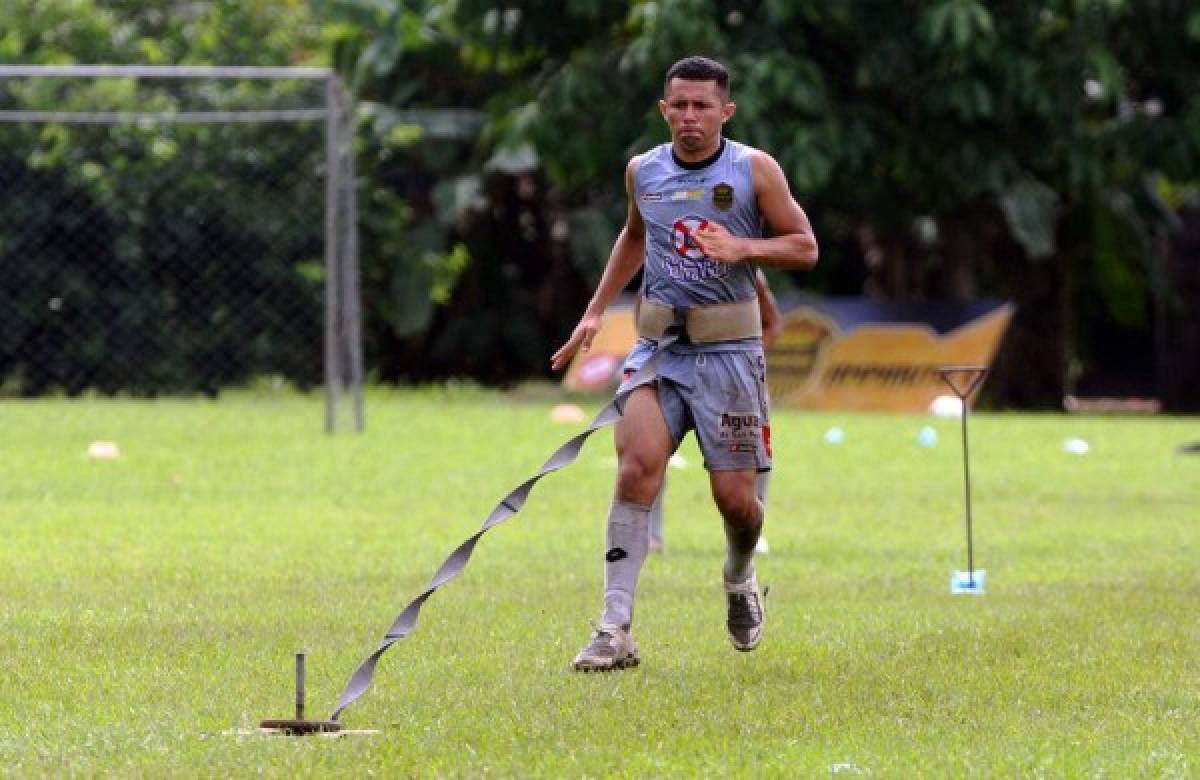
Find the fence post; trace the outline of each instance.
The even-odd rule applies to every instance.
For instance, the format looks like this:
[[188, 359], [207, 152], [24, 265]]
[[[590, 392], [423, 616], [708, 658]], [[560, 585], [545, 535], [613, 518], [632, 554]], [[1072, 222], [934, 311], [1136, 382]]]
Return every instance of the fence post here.
[[347, 91], [336, 73], [331, 71], [326, 82], [327, 123], [326, 128], [326, 306], [325, 357], [326, 405], [326, 432], [332, 434], [338, 429], [339, 396], [350, 395], [355, 431], [362, 432], [365, 425], [363, 402], [363, 365], [357, 239], [357, 207], [353, 141], [354, 137], [353, 109]]

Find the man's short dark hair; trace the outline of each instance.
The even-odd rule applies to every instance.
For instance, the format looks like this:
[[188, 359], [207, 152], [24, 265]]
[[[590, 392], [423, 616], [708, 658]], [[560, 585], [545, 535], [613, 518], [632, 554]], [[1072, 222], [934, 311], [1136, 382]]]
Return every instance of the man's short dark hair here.
[[691, 56], [675, 62], [667, 72], [664, 84], [664, 96], [672, 79], [677, 78], [689, 81], [714, 81], [727, 98], [730, 91], [730, 78], [728, 70], [721, 63], [705, 57], [697, 56]]

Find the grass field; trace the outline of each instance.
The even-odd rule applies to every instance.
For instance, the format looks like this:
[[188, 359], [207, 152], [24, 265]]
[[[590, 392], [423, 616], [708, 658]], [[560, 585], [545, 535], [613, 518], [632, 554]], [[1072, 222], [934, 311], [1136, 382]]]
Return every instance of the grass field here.
[[[1200, 456], [1175, 454], [1179, 444], [1200, 439], [1197, 419], [1123, 419], [981, 414], [971, 419], [977, 565], [989, 572], [985, 597], [949, 595], [949, 574], [965, 564], [958, 422], [903, 416], [775, 413], [776, 465], [760, 579], [771, 586], [767, 637], [757, 653], [738, 655], [725, 638], [719, 576], [724, 538], [693, 443], [684, 444], [685, 469], [670, 471], [666, 555], [652, 558], [643, 571], [636, 630], [644, 659], [640, 669], [609, 675], [577, 675], [567, 668], [599, 612], [603, 519], [612, 480], [611, 436], [597, 433], [576, 465], [539, 483], [523, 513], [484, 537], [467, 572], [428, 601], [417, 630], [382, 659], [374, 688], [343, 716], [348, 727], [380, 729], [374, 736], [294, 739], [222, 735], [292, 711], [292, 655], [308, 649], [310, 715], [325, 716], [350, 674], [452, 548], [476, 529], [491, 507], [578, 427], [551, 424], [549, 403], [469, 390], [372, 394], [366, 435], [325, 437], [319, 398], [238, 396], [212, 402], [57, 401], [3, 402], [0, 485], [0, 774], [159, 776], [325, 775], [440, 776], [1029, 776], [1196, 777], [1200, 771]], [[89, 460], [84, 450], [100, 438], [120, 445], [120, 460]], [[926, 423], [940, 430], [941, 444], [922, 449], [915, 436]], [[1069, 435], [1091, 443], [1085, 457], [1062, 451]], [[821, 439], [832, 424], [847, 432], [840, 447]]]

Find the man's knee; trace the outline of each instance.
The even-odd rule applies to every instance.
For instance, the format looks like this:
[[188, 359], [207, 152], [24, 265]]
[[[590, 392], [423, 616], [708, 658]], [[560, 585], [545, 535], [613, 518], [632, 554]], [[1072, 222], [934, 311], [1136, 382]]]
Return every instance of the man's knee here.
[[652, 505], [661, 487], [666, 463], [644, 453], [626, 452], [619, 457], [616, 491], [617, 500], [644, 505]]
[[617, 423], [615, 438], [618, 460], [616, 496], [618, 500], [644, 505], [652, 504], [661, 486], [663, 475], [671, 449], [671, 440], [659, 403], [656, 389], [650, 385], [635, 389], [627, 402], [622, 419]]

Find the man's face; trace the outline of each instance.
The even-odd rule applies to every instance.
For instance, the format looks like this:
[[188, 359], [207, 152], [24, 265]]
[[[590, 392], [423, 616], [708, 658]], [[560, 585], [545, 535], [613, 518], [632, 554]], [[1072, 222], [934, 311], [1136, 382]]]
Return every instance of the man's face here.
[[665, 98], [659, 101], [660, 110], [669, 127], [673, 141], [682, 149], [689, 152], [700, 152], [712, 149], [716, 146], [724, 122], [734, 115], [735, 105], [726, 101], [726, 97], [715, 81], [695, 81], [672, 78], [668, 84]]

